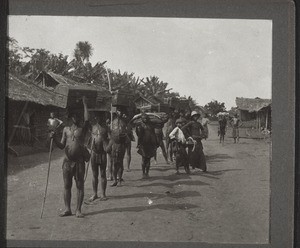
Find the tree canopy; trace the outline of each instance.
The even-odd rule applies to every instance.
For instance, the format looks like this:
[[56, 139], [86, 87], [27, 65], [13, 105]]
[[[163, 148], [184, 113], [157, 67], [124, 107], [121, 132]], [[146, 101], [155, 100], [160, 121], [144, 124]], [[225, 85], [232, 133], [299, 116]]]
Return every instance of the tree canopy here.
[[[166, 98], [182, 98], [178, 92], [173, 92], [168, 83], [161, 80], [155, 75], [144, 78], [137, 77], [134, 73], [116, 71], [105, 67], [107, 61], [99, 62], [93, 65], [89, 62], [94, 50], [93, 46], [87, 41], [80, 41], [76, 43], [73, 53], [73, 57], [69, 62], [69, 57], [61, 53], [57, 54], [54, 54], [47, 50], [42, 48], [37, 49], [26, 47], [20, 47], [16, 39], [9, 36], [8, 40], [9, 50], [8, 59], [9, 61], [8, 68], [11, 73], [22, 75], [30, 79], [35, 79], [38, 74], [43, 71], [50, 71], [71, 78], [76, 81], [82, 83], [92, 83], [100, 86], [109, 89], [109, 81], [111, 85], [111, 90], [126, 89], [130, 91], [136, 96], [142, 94], [146, 97], [154, 96], [163, 100]], [[196, 102], [190, 95], [187, 99], [189, 100], [189, 105], [191, 109], [197, 106]]]
[[207, 103], [204, 107], [207, 111], [212, 117], [216, 117], [217, 113], [226, 111], [225, 103], [223, 102], [219, 102], [216, 100], [212, 100], [211, 102]]

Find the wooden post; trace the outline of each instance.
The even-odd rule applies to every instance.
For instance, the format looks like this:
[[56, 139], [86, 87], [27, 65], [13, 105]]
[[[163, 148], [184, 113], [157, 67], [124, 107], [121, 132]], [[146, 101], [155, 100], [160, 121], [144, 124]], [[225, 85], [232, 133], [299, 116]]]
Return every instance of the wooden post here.
[[[24, 113], [27, 108], [28, 105], [28, 101], [26, 101], [26, 102], [19, 117], [16, 125], [20, 125], [19, 124]], [[12, 133], [9, 138], [8, 142], [8, 146], [10, 146], [10, 144], [12, 141], [15, 135], [16, 129], [14, 126], [13, 129]]]
[[265, 128], [268, 129], [268, 114], [269, 110], [267, 109], [266, 117], [266, 121]]
[[258, 128], [259, 132], [261, 128], [261, 116], [259, 111], [258, 113]]

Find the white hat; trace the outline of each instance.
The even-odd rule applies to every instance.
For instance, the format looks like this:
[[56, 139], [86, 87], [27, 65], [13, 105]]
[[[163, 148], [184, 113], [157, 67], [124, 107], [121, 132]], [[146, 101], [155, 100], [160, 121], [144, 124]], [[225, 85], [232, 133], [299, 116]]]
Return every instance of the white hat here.
[[192, 111], [191, 116], [192, 117], [196, 115], [200, 115], [199, 116], [201, 115], [196, 111]]

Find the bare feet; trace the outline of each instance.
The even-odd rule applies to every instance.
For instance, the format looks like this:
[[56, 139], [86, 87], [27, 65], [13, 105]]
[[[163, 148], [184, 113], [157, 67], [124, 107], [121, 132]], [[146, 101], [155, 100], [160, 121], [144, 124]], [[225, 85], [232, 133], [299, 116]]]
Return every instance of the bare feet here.
[[112, 187], [117, 186], [118, 182], [114, 182], [111, 186]]
[[78, 218], [84, 218], [84, 216], [80, 211], [76, 211], [75, 217], [76, 216]]
[[105, 201], [109, 199], [105, 196], [99, 198], [100, 201]]
[[90, 197], [88, 201], [91, 202], [92, 202], [98, 198], [98, 196], [96, 195], [94, 195]]
[[59, 214], [59, 217], [64, 217], [73, 215], [71, 214], [73, 213], [69, 210], [66, 210], [68, 211], [65, 211]]
[[128, 167], [127, 172], [131, 172], [131, 168], [130, 170]]

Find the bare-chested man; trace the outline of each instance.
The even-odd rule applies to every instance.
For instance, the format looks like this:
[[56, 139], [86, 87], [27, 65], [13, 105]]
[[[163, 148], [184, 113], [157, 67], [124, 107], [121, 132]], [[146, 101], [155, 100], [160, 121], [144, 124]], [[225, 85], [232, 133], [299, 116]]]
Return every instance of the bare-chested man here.
[[142, 121], [143, 122], [139, 124], [136, 129], [136, 133], [138, 137], [138, 151], [137, 151], [142, 157], [142, 171], [143, 175], [142, 178], [145, 179], [149, 178], [150, 162], [151, 158], [155, 156], [156, 151], [159, 145], [155, 134], [155, 129], [154, 131], [155, 126], [150, 122], [150, 119], [148, 115], [144, 113], [141, 117]]
[[[52, 132], [57, 132], [60, 127], [61, 127], [63, 123], [64, 122], [57, 118], [56, 117], [54, 112], [50, 112], [50, 118], [49, 118], [47, 123], [48, 129], [48, 136], [46, 142], [46, 147], [48, 148], [50, 147], [50, 143], [51, 139], [50, 137]], [[54, 149], [52, 146], [52, 150]]]
[[108, 131], [105, 125], [101, 123], [101, 119], [99, 114], [95, 115], [96, 124], [92, 126], [91, 137], [91, 166], [93, 175], [92, 184], [93, 190], [93, 194], [88, 201], [93, 201], [99, 197], [97, 193], [98, 189], [99, 175], [99, 170], [100, 168], [101, 191], [101, 196], [100, 200], [107, 200], [106, 194], [107, 180], [106, 176], [107, 158], [106, 148], [108, 144]]
[[110, 133], [110, 139], [109, 144], [107, 150], [110, 154], [111, 158], [111, 162], [113, 178], [113, 184], [110, 186], [117, 186], [119, 181], [119, 186], [123, 180], [122, 175], [123, 177], [124, 166], [123, 161], [125, 154], [125, 145], [127, 137], [128, 130], [127, 125], [125, 121], [122, 116], [123, 116], [121, 109], [117, 109], [117, 115], [113, 121], [112, 122]]
[[123, 118], [127, 125], [127, 131], [128, 131], [125, 144], [126, 159], [127, 167], [127, 172], [130, 172], [131, 157], [131, 153], [132, 141], [136, 141], [135, 140], [133, 133], [131, 124], [129, 123], [130, 121], [127, 114], [123, 114]]
[[73, 176], [75, 179], [77, 190], [77, 205], [75, 213], [76, 217], [80, 218], [84, 217], [81, 211], [84, 195], [84, 184], [85, 166], [85, 162], [89, 160], [90, 155], [84, 144], [85, 137], [89, 127], [87, 106], [85, 97], [83, 97], [84, 115], [84, 125], [81, 127], [79, 124], [79, 118], [77, 113], [73, 112], [69, 113], [69, 117], [70, 117], [72, 121], [72, 125], [64, 128], [62, 138], [60, 142], [56, 139], [54, 131], [52, 134], [55, 144], [61, 149], [65, 149], [65, 156], [62, 167], [63, 171], [64, 187], [64, 199], [65, 209], [59, 216], [63, 217], [72, 215], [71, 206], [71, 192]]

